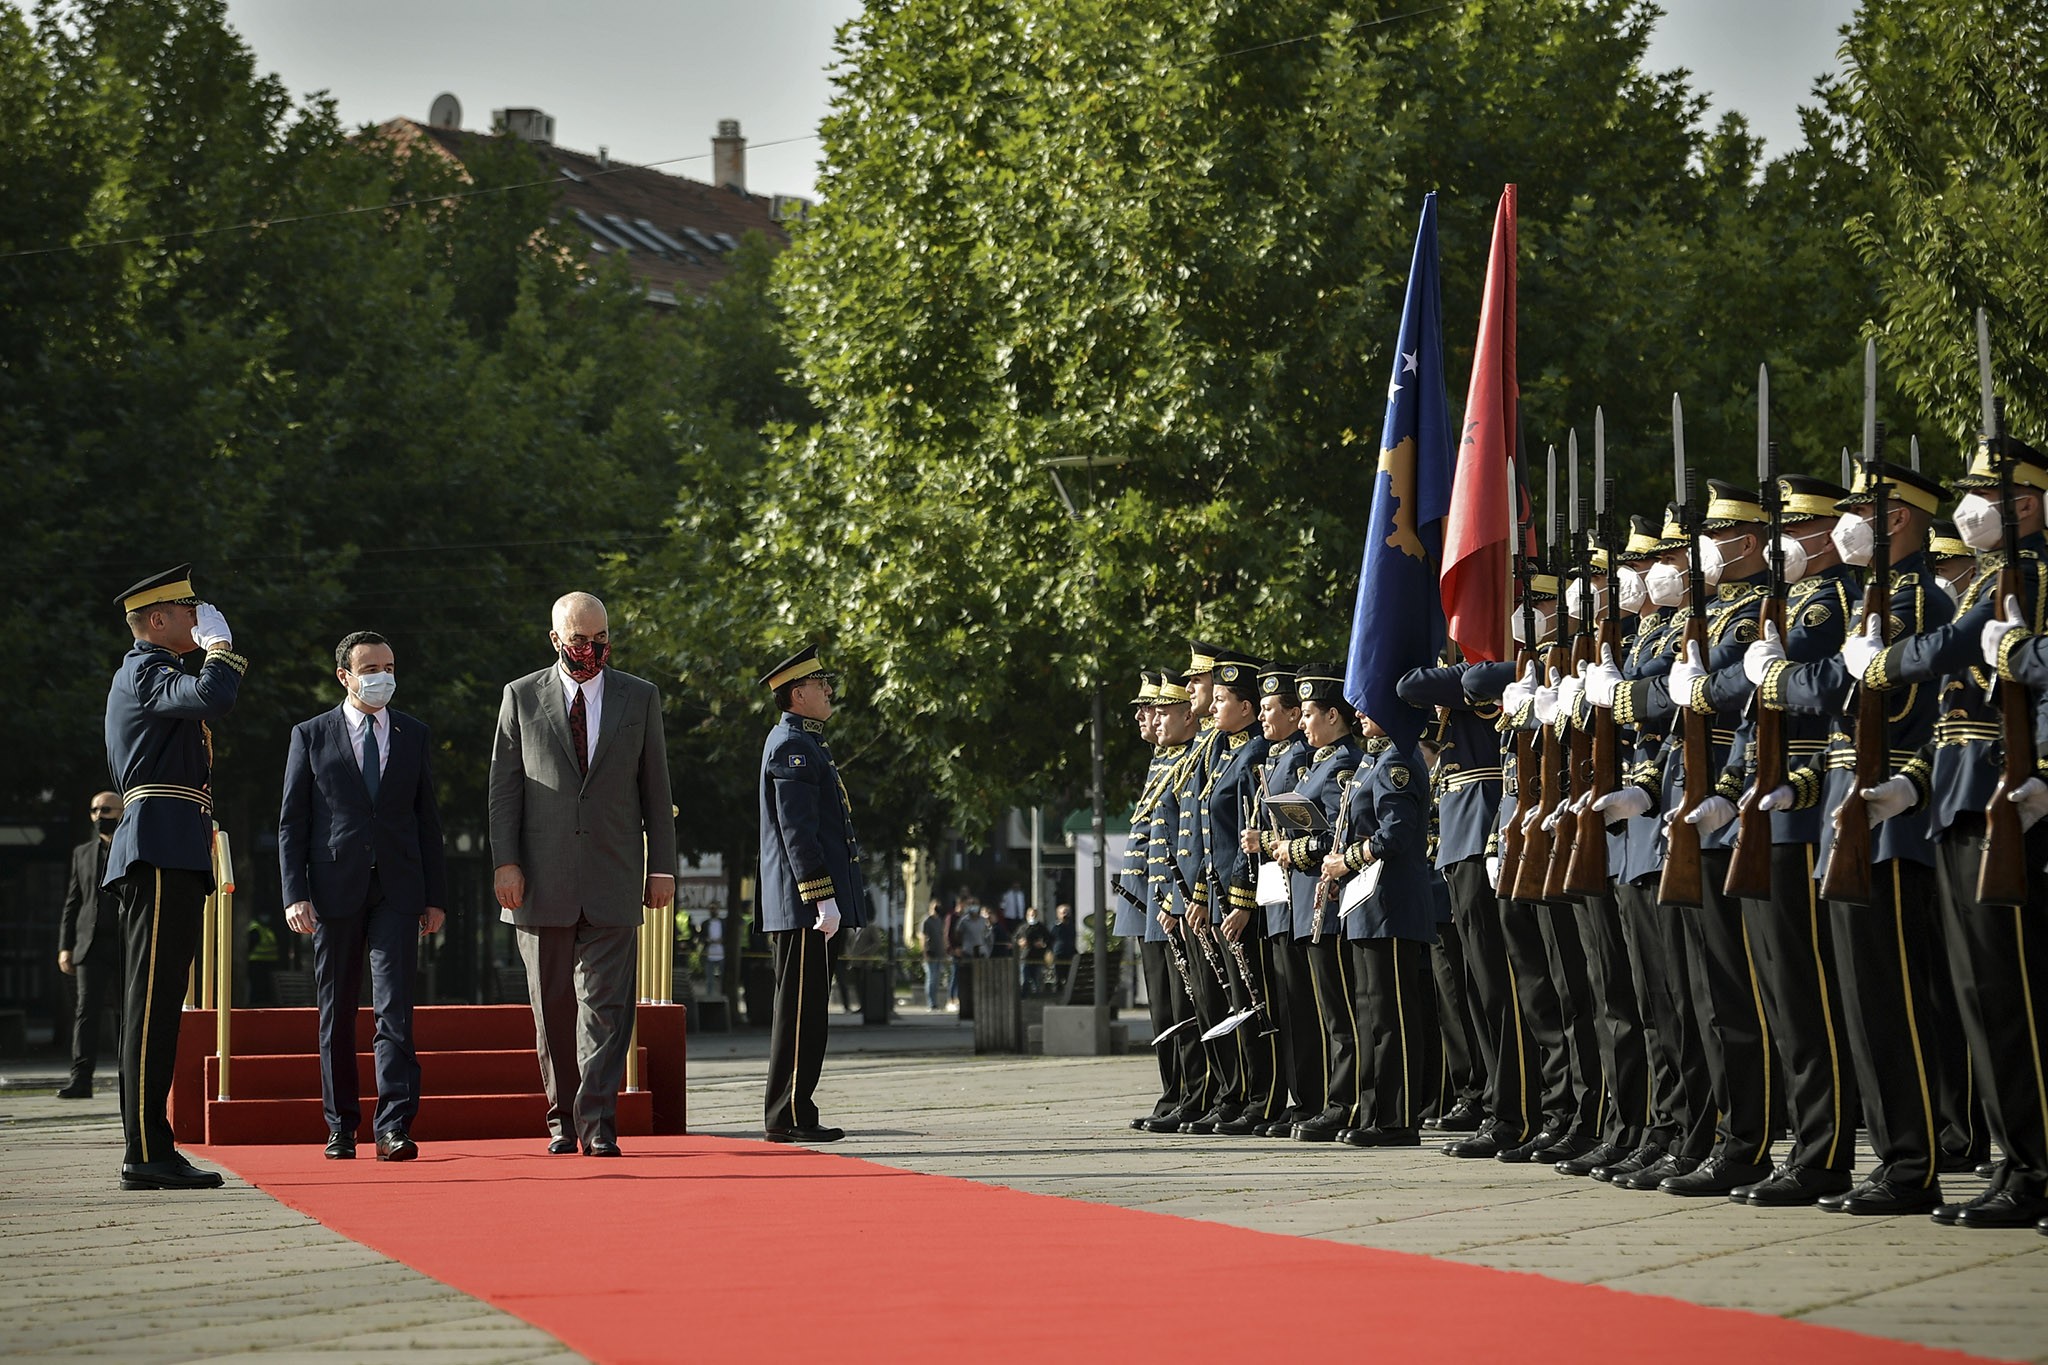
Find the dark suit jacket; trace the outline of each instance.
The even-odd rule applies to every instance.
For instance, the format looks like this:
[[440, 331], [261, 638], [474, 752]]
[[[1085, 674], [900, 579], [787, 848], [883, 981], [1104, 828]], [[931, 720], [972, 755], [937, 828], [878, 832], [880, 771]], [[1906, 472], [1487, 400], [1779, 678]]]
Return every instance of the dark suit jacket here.
[[445, 857], [430, 765], [430, 732], [422, 721], [392, 710], [388, 754], [374, 810], [341, 706], [294, 726], [290, 740], [279, 829], [280, 870], [285, 905], [309, 900], [321, 918], [349, 917], [363, 911], [374, 864], [384, 900], [401, 911], [419, 914], [428, 906], [447, 907]]
[[[113, 896], [103, 893], [100, 883], [100, 853], [104, 846], [96, 836], [72, 851], [70, 872], [60, 918], [59, 950], [71, 952], [74, 963], [84, 962], [101, 926], [118, 941], [119, 931], [114, 922], [115, 904]], [[105, 894], [104, 921], [102, 926], [102, 898]]]

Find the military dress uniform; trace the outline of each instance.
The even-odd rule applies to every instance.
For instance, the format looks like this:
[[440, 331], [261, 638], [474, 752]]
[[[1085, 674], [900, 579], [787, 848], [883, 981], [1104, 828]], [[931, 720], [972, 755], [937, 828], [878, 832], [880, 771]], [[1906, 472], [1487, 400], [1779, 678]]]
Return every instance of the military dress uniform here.
[[[1859, 1106], [1830, 924], [1816, 881], [1822, 820], [1817, 804], [1795, 804], [1793, 808], [1771, 812], [1770, 895], [1740, 900], [1743, 929], [1755, 966], [1756, 988], [1784, 1083], [1784, 1103], [1792, 1141], [1783, 1163], [1768, 1180], [1730, 1192], [1730, 1199], [1753, 1206], [1797, 1206], [1849, 1188]], [[1861, 590], [1857, 569], [1839, 562], [1792, 583], [1785, 594], [1783, 649], [1787, 658], [1800, 664], [1836, 657]], [[1849, 491], [1822, 479], [1788, 475], [1778, 481], [1783, 524], [1797, 526], [1836, 518]], [[1791, 715], [1782, 727], [1787, 767], [1811, 763], [1829, 746], [1829, 721], [1821, 716]], [[1708, 677], [1703, 692], [1717, 712], [1749, 712], [1753, 691], [1744, 662]], [[1756, 765], [1754, 720], [1745, 719], [1729, 768], [1734, 785], [1753, 787]]]
[[[763, 1125], [772, 1141], [828, 1141], [844, 1135], [838, 1129], [822, 1127], [813, 1097], [827, 1042], [830, 979], [827, 934], [820, 932], [821, 906], [829, 901], [839, 912], [841, 930], [857, 929], [865, 923], [866, 894], [848, 796], [825, 740], [824, 722], [786, 712], [764, 740], [759, 784], [760, 858], [758, 926], [769, 940], [775, 983]], [[783, 661], [760, 679], [771, 690], [814, 677], [830, 678], [812, 645]]]
[[[1281, 1058], [1289, 1100], [1285, 1110], [1260, 1130], [1261, 1136], [1286, 1137], [1294, 1124], [1321, 1114], [1327, 1103], [1322, 1038], [1307, 950], [1294, 937], [1294, 912], [1291, 891], [1262, 908], [1272, 971], [1268, 1007], [1281, 1029]], [[1263, 835], [1274, 832], [1270, 818], [1264, 815], [1263, 798], [1293, 792], [1297, 776], [1309, 767], [1310, 749], [1297, 728], [1291, 735], [1270, 745], [1259, 766], [1261, 851], [1252, 856], [1251, 867], [1255, 890], [1260, 866], [1271, 862]], [[1297, 680], [1291, 664], [1269, 663], [1258, 672], [1260, 697], [1283, 697], [1286, 707], [1298, 713]], [[1279, 868], [1282, 887], [1291, 887], [1291, 878]]]
[[[125, 807], [108, 852], [104, 884], [117, 891], [126, 961], [125, 1001], [122, 1019], [121, 1106], [125, 1141], [122, 1188], [217, 1188], [222, 1177], [191, 1166], [175, 1148], [167, 1113], [184, 997], [200, 939], [204, 901], [214, 886], [210, 723], [230, 712], [248, 661], [223, 643], [208, 648], [197, 677], [185, 672], [173, 651], [138, 637], [113, 676], [104, 726], [113, 788], [122, 791]], [[125, 611], [199, 604], [186, 564], [132, 586], [115, 601]]]
[[[1484, 1118], [1485, 1066], [1479, 1040], [1478, 1019], [1449, 883], [1442, 865], [1442, 816], [1448, 781], [1461, 775], [1462, 765], [1444, 753], [1452, 744], [1450, 711], [1438, 707], [1436, 721], [1422, 743], [1422, 753], [1430, 774], [1430, 834], [1428, 850], [1432, 897], [1437, 907], [1437, 941], [1430, 950], [1441, 1064], [1436, 1103], [1425, 1112], [1422, 1127], [1457, 1133], [1475, 1131]], [[1483, 872], [1485, 829], [1480, 825], [1479, 864]]]
[[[2048, 856], [2048, 825], [2035, 825], [2025, 839], [2029, 902], [2020, 908], [1979, 902], [1975, 887], [1987, 839], [1984, 813], [2002, 771], [2002, 734], [1998, 709], [1987, 690], [1994, 675], [1979, 653], [1983, 627], [2001, 613], [1999, 578], [2005, 555], [2000, 550], [1982, 555], [1979, 575], [1958, 602], [1958, 615], [1946, 625], [1892, 643], [1870, 661], [1857, 681], [1888, 691], [1918, 684], [1941, 688], [1932, 752], [1917, 757], [1902, 770], [1930, 810], [1944, 936], [1963, 1028], [1994, 1141], [2004, 1156], [1989, 1192], [1967, 1205], [1941, 1204], [1932, 1217], [1963, 1227], [2025, 1227], [2048, 1215], [2048, 1103], [2041, 1086], [2044, 1018], [2038, 1003], [2048, 992], [2038, 933], [2048, 889], [2039, 871]], [[2042, 535], [2035, 530], [2019, 542], [2022, 622], [2035, 635], [2048, 626], [2048, 584]], [[2037, 495], [2048, 489], [2048, 458], [2013, 440], [2012, 474], [2015, 485]], [[1969, 470], [1953, 486], [1995, 498], [2000, 479], [1989, 450], [1981, 446]]]
[[[1191, 1017], [1191, 1007], [1170, 960], [1164, 938], [1154, 919], [1156, 906], [1147, 869], [1150, 824], [1173, 757], [1167, 747], [1155, 744], [1139, 794], [1132, 808], [1123, 861], [1110, 886], [1117, 899], [1112, 930], [1120, 936], [1138, 939], [1137, 954], [1147, 994], [1148, 1015], [1155, 1038]], [[1178, 1034], [1162, 1038], [1154, 1047], [1161, 1078], [1161, 1092], [1151, 1112], [1131, 1121], [1132, 1128], [1150, 1131], [1150, 1124], [1178, 1108], [1185, 1100]], [[1145, 669], [1133, 705], [1144, 709], [1159, 703], [1162, 674]]]
[[[1196, 1003], [1200, 974], [1209, 970], [1198, 949], [1180, 932], [1181, 894], [1176, 884], [1182, 792], [1198, 760], [1199, 738], [1161, 747], [1162, 767], [1150, 818], [1144, 830], [1147, 902], [1151, 912], [1146, 923], [1144, 952], [1154, 974], [1148, 977], [1148, 989], [1163, 977], [1170, 1006], [1163, 1024], [1183, 1024], [1161, 1047], [1171, 1047], [1179, 1104], [1145, 1124], [1148, 1131], [1167, 1133], [1182, 1131], [1211, 1113], [1221, 1093], [1222, 1077], [1213, 1064], [1213, 1050], [1199, 1038], [1208, 1025], [1201, 1022]], [[1188, 677], [1183, 673], [1168, 673], [1160, 680], [1157, 703], [1161, 708], [1189, 704]]]
[[1160, 833], [1167, 836], [1165, 906], [1175, 921], [1180, 945], [1190, 967], [1189, 980], [1196, 1022], [1189, 1030], [1205, 1068], [1208, 1108], [1184, 1117], [1180, 1131], [1207, 1135], [1243, 1103], [1237, 1041], [1227, 1035], [1209, 1040], [1202, 1036], [1224, 1020], [1230, 1009], [1217, 917], [1204, 871], [1207, 863], [1207, 828], [1202, 799], [1222, 735], [1207, 722], [1176, 763], [1161, 803]]

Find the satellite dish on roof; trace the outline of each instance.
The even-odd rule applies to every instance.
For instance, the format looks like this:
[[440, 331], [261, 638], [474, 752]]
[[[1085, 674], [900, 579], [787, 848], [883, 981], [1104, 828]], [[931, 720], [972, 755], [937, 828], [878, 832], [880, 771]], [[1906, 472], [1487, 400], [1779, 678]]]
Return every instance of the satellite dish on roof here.
[[436, 97], [431, 107], [429, 122], [431, 126], [439, 128], [460, 129], [462, 114], [460, 102], [454, 94], [444, 92]]

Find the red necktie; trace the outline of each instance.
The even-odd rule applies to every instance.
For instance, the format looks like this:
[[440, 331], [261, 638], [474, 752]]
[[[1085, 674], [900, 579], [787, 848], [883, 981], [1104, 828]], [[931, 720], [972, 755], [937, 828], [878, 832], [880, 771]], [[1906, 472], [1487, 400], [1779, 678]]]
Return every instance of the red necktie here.
[[582, 687], [578, 685], [569, 713], [569, 720], [572, 745], [580, 775], [587, 776], [588, 764], [588, 728], [585, 696]]

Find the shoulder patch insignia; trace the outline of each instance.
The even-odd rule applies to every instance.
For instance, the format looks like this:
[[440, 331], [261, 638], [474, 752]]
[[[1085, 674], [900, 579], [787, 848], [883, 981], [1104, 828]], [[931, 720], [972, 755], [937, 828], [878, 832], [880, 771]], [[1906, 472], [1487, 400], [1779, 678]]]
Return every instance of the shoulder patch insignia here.
[[801, 767], [804, 763], [804, 758], [800, 755], [791, 755], [789, 761], [793, 767]]
[[1906, 632], [1907, 621], [1900, 616], [1894, 614], [1889, 621], [1886, 637], [1888, 643], [1895, 642]]
[[1802, 626], [1815, 627], [1825, 625], [1830, 618], [1831, 608], [1825, 603], [1815, 603], [1804, 612], [1799, 621]]
[[1389, 782], [1397, 789], [1404, 789], [1408, 783], [1411, 775], [1406, 764], [1394, 763], [1387, 765], [1387, 774]]
[[1734, 641], [1745, 644], [1756, 641], [1759, 635], [1757, 621], [1752, 618], [1746, 618], [1735, 623], [1731, 631]]

